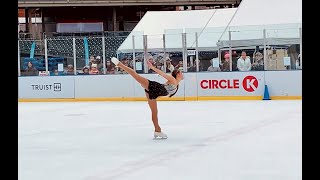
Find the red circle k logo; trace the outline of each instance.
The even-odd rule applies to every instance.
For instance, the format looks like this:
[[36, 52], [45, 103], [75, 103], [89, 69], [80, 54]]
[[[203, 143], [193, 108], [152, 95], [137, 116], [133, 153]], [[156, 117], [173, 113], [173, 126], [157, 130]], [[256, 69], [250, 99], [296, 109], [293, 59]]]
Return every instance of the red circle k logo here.
[[258, 80], [253, 76], [246, 76], [243, 80], [242, 84], [244, 89], [249, 92], [251, 92], [255, 91], [258, 87]]

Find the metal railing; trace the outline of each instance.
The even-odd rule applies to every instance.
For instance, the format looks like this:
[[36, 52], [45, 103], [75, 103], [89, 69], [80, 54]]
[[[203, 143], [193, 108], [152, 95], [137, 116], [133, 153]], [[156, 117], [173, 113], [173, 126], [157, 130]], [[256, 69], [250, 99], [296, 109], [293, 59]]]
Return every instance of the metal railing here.
[[[38, 71], [44, 71], [51, 74], [57, 71], [62, 75], [64, 74], [71, 75], [84, 74], [84, 68], [91, 70], [92, 64], [97, 64], [99, 72], [98, 74], [119, 74], [126, 73], [111, 64], [110, 57], [118, 57], [124, 64], [133, 68], [139, 73], [155, 73], [147, 67], [146, 63], [151, 57], [156, 67], [166, 72], [170, 72], [174, 68], [180, 69], [186, 72], [200, 72], [207, 71], [211, 72], [230, 71], [254, 71], [277, 70], [298, 70], [302, 69], [302, 28], [295, 25], [289, 25], [287, 26], [272, 26], [258, 29], [255, 27], [231, 27], [225, 32], [219, 28], [214, 30], [207, 29], [200, 34], [200, 30], [191, 29], [187, 29], [181, 34], [182, 30], [167, 30], [165, 34], [150, 35], [146, 35], [142, 32], [132, 32], [128, 37], [128, 33], [122, 36], [113, 32], [105, 32], [103, 36], [69, 36], [47, 37], [40, 41], [21, 39], [19, 41], [19, 74], [23, 75], [29, 61], [34, 62]], [[244, 50], [248, 59], [244, 64], [240, 58]], [[72, 68], [72, 73], [68, 73], [68, 67]], [[247, 69], [240, 67], [245, 65]]]

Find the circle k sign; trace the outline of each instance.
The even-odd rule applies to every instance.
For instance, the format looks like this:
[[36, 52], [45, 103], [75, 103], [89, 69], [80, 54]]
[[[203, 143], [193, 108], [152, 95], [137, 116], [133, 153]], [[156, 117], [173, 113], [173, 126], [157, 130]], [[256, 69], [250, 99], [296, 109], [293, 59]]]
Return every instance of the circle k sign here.
[[[218, 80], [212, 79], [214, 80], [204, 80], [200, 81], [200, 85], [202, 89], [240, 89], [240, 80], [238, 79], [222, 79]], [[249, 76], [244, 77], [242, 81], [242, 86], [245, 91], [249, 92], [253, 92], [257, 89], [259, 84], [257, 78], [253, 76], [249, 75]]]
[[254, 90], [258, 88], [258, 82], [257, 78], [256, 78], [253, 76], [246, 76], [243, 80], [242, 84], [244, 89], [249, 92], [251, 92], [256, 91]]

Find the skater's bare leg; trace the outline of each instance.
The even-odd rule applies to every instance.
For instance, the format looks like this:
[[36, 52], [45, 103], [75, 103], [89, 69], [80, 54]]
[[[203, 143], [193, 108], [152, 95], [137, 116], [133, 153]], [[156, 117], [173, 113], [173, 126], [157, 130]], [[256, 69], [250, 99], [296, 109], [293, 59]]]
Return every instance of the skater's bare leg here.
[[146, 92], [146, 95], [148, 99], [148, 103], [151, 110], [152, 116], [152, 120], [155, 130], [155, 132], [161, 132], [161, 129], [158, 122], [158, 116], [157, 101], [154, 99], [149, 99], [149, 96]]
[[123, 63], [119, 62], [120, 63], [116, 66], [118, 66], [124, 70], [133, 77], [136, 81], [140, 83], [143, 88], [148, 90], [148, 87], [149, 83], [148, 79], [145, 78], [136, 73], [134, 70], [129, 67], [125, 66]]

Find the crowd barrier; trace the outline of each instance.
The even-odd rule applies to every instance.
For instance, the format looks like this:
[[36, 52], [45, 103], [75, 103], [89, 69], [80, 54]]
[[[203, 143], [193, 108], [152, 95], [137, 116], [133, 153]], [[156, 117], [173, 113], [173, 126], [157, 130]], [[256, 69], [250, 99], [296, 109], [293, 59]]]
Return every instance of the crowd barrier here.
[[[265, 85], [267, 85], [271, 99], [302, 99], [302, 70], [294, 71], [261, 71], [239, 72], [222, 72], [216, 73], [212, 72], [194, 73], [184, 73], [184, 79], [180, 84], [179, 89], [175, 96], [171, 98], [160, 98], [159, 100], [252, 100], [262, 100], [265, 89]], [[146, 100], [145, 93], [142, 87], [129, 75], [89, 75], [85, 76], [45, 76], [19, 77], [19, 102], [45, 101], [136, 101], [142, 101]], [[160, 82], [165, 82], [165, 79], [156, 74], [141, 74], [146, 78]]]

